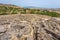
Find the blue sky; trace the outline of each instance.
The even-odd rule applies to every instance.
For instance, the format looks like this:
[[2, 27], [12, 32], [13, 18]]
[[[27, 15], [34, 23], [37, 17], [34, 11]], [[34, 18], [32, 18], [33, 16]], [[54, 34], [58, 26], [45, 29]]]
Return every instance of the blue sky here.
[[0, 3], [7, 4], [13, 4], [19, 6], [24, 6], [22, 7], [29, 6], [39, 7], [46, 8], [60, 8], [60, 0], [0, 0]]

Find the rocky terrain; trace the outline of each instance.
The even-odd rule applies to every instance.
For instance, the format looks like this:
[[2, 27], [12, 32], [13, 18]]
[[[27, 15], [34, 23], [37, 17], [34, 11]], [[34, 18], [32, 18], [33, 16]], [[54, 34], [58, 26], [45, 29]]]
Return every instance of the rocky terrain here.
[[54, 17], [49, 17], [44, 15], [32, 14], [17, 14], [13, 15], [1, 15], [0, 18], [0, 40], [60, 40], [60, 18]]

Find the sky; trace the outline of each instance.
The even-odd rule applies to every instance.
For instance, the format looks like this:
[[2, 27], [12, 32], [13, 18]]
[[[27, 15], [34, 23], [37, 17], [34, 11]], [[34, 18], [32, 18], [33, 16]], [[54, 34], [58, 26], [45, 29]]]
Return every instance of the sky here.
[[60, 8], [60, 0], [0, 0], [0, 3], [7, 4], [11, 4], [24, 7], [33, 6], [31, 7], [36, 7], [49, 8]]

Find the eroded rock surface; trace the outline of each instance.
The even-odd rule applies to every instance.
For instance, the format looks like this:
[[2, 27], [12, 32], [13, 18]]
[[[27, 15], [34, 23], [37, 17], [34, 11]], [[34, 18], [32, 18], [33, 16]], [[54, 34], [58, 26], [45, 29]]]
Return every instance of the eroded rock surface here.
[[60, 40], [60, 18], [52, 17], [45, 16], [39, 15], [37, 15], [33, 14], [35, 15], [31, 14], [20, 14], [18, 15], [12, 15], [0, 16], [0, 40]]

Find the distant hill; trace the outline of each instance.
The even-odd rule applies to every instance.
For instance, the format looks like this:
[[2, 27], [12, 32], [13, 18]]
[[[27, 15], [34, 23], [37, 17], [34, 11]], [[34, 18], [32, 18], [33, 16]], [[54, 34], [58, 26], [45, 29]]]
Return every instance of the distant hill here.
[[2, 6], [13, 7], [19, 8], [20, 7], [15, 5], [9, 4], [0, 4], [0, 6]]
[[51, 8], [42, 8], [30, 6], [28, 7], [29, 6], [25, 7], [20, 7], [15, 5], [7, 4], [0, 4], [0, 15], [4, 15], [17, 14], [35, 14], [46, 15], [54, 17], [60, 17], [60, 8], [55, 8], [57, 9]]

